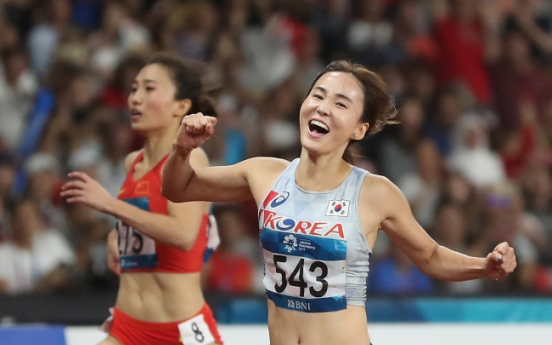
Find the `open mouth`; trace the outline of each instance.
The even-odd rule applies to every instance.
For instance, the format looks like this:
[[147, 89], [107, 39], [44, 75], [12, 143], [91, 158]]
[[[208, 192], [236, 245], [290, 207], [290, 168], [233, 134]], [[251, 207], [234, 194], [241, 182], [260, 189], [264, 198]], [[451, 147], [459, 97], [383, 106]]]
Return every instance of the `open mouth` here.
[[329, 127], [324, 123], [318, 120], [311, 120], [309, 123], [309, 132], [317, 136], [321, 136], [329, 133]]
[[135, 109], [131, 109], [130, 111], [130, 115], [133, 117], [137, 116], [141, 116], [142, 115], [140, 111], [139, 113], [139, 111]]

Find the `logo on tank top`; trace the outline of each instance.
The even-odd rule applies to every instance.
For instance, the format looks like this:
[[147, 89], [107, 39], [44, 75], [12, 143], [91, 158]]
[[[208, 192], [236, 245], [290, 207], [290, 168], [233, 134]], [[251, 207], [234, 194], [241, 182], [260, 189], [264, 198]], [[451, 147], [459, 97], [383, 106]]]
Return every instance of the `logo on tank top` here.
[[273, 200], [270, 205], [273, 208], [275, 208], [281, 205], [286, 202], [290, 194], [289, 192], [285, 191], [284, 191]]
[[307, 235], [318, 237], [330, 237], [344, 239], [344, 235], [343, 224], [339, 223], [319, 221], [315, 221], [295, 219], [280, 215], [274, 212], [266, 210], [261, 210], [259, 213], [259, 224], [262, 224], [262, 228], [283, 232]]
[[298, 242], [296, 237], [292, 235], [288, 235], [284, 237], [283, 243], [285, 246], [286, 251], [289, 253], [296, 250], [298, 246]]
[[135, 194], [142, 195], [148, 194], [149, 190], [149, 182], [147, 181], [139, 181], [135, 188]]
[[347, 217], [348, 215], [349, 210], [350, 202], [349, 200], [330, 200], [327, 207], [326, 216], [334, 216]]

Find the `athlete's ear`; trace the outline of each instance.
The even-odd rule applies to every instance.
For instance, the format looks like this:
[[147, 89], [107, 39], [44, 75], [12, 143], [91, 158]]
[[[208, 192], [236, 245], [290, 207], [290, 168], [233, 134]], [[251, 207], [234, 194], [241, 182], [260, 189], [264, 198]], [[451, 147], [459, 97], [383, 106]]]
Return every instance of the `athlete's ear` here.
[[192, 107], [192, 103], [190, 99], [183, 99], [185, 100], [177, 101], [176, 106], [177, 109], [175, 110], [174, 115], [178, 117], [182, 117], [186, 115], [191, 108]]
[[366, 122], [364, 123], [360, 123], [355, 130], [355, 131], [353, 136], [354, 140], [362, 140], [365, 136], [368, 131], [370, 125], [368, 125], [370, 124]]

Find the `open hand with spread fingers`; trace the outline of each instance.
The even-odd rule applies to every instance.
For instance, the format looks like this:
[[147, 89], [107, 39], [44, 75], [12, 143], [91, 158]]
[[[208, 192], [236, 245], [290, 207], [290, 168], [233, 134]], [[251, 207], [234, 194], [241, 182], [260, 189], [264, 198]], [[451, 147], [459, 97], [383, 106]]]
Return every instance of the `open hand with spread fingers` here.
[[195, 113], [195, 114], [184, 116], [179, 129], [177, 137], [174, 142], [174, 145], [178, 151], [188, 153], [200, 146], [211, 137], [214, 132], [214, 127], [218, 120], [214, 117], [206, 116], [201, 113]]
[[492, 253], [489, 253], [485, 259], [485, 270], [486, 276], [495, 279], [503, 278], [512, 273], [517, 265], [514, 250], [507, 242], [502, 242], [496, 246]]
[[98, 182], [85, 173], [81, 172], [72, 172], [67, 175], [72, 179], [62, 186], [62, 190], [60, 194], [69, 203], [81, 203], [91, 207], [98, 211], [106, 213], [110, 213], [110, 206], [112, 201], [115, 200]]

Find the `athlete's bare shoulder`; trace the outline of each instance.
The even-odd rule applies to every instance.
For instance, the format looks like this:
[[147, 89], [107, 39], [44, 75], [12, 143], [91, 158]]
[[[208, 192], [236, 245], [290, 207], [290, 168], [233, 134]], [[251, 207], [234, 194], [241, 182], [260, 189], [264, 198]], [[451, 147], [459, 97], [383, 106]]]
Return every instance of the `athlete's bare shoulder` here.
[[363, 182], [360, 198], [364, 204], [370, 207], [381, 211], [382, 215], [389, 215], [393, 209], [402, 204], [404, 197], [399, 188], [385, 176], [374, 174], [367, 174]]
[[240, 170], [245, 178], [254, 198], [258, 204], [264, 199], [277, 179], [288, 166], [289, 166], [290, 162], [282, 159], [271, 157], [254, 157], [237, 164], [240, 165]]
[[387, 201], [391, 201], [397, 192], [398, 188], [395, 184], [386, 177], [381, 175], [375, 174], [367, 174], [363, 182], [361, 193], [361, 197], [366, 198], [370, 200], [379, 200], [380, 202]]
[[363, 186], [369, 186], [373, 188], [377, 187], [382, 188], [384, 188], [390, 184], [393, 184], [388, 178], [382, 175], [375, 174], [371, 173], [368, 173], [365, 178], [363, 182]]
[[279, 174], [283, 171], [289, 166], [290, 162], [284, 159], [277, 158], [273, 157], [266, 157], [262, 156], [260, 157], [254, 157], [243, 161], [244, 167], [246, 170], [252, 169], [251, 172], [268, 173], [275, 173]]
[[140, 150], [134, 151], [128, 154], [125, 159], [124, 164], [125, 168], [125, 172], [127, 172], [127, 174], [131, 167], [133, 162], [135, 161], [138, 156], [143, 150], [141, 148]]

